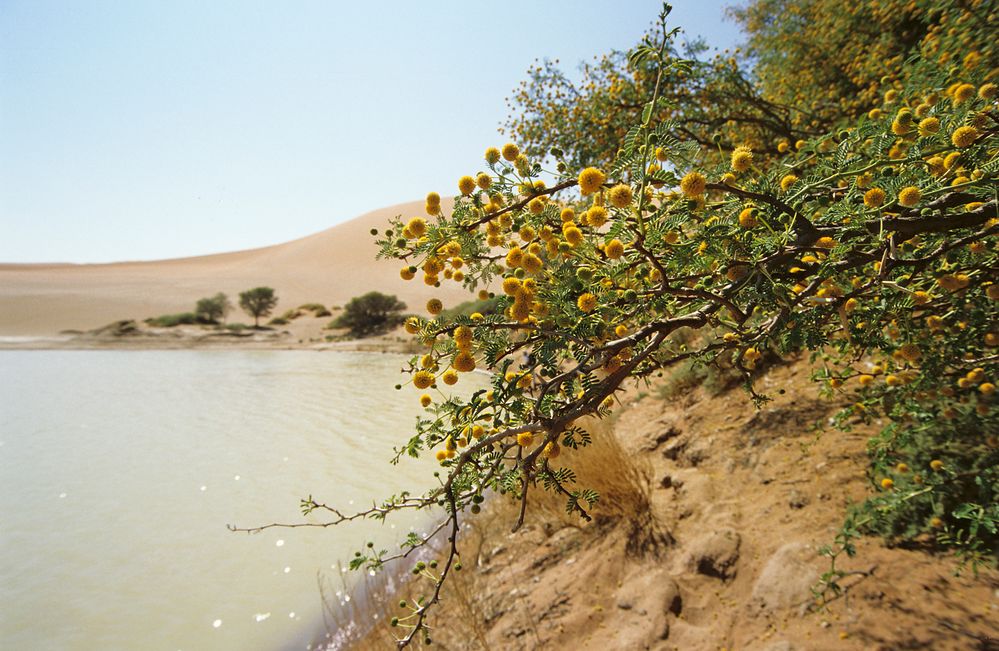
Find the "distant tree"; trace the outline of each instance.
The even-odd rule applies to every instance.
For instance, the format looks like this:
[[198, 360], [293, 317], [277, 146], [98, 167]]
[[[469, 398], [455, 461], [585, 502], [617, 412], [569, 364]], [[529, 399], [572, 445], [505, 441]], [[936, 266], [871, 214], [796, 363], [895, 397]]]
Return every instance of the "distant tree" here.
[[231, 303], [226, 294], [219, 292], [215, 296], [199, 299], [196, 305], [195, 314], [202, 320], [211, 323], [217, 323], [221, 320], [224, 321], [231, 308]]
[[385, 330], [401, 322], [401, 312], [406, 309], [406, 305], [395, 296], [373, 291], [361, 296], [353, 298], [346, 305], [343, 312], [333, 323], [334, 327], [349, 328], [351, 335], [359, 337], [372, 335]]
[[259, 318], [269, 316], [278, 301], [273, 289], [269, 287], [258, 287], [240, 293], [239, 298], [239, 304], [241, 308], [255, 319], [254, 327], [259, 328]]

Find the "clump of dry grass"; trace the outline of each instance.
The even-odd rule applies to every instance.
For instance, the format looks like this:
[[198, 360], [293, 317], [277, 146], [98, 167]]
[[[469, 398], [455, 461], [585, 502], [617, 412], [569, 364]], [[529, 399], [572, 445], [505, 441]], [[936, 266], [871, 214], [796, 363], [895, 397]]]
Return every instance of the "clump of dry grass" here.
[[[629, 528], [629, 552], [657, 553], [671, 542], [671, 538], [654, 516], [651, 503], [652, 487], [652, 470], [650, 461], [645, 457], [628, 453], [622, 446], [615, 435], [610, 421], [588, 418], [575, 423], [590, 433], [592, 441], [588, 446], [575, 450], [567, 450], [552, 464], [553, 468], [568, 467], [574, 472], [577, 482], [566, 490], [590, 489], [599, 493], [599, 499], [589, 510], [595, 527], [624, 526]], [[586, 522], [577, 514], [567, 512], [565, 496], [544, 490], [539, 485], [529, 498], [529, 510], [535, 520], [566, 526], [583, 526]]]

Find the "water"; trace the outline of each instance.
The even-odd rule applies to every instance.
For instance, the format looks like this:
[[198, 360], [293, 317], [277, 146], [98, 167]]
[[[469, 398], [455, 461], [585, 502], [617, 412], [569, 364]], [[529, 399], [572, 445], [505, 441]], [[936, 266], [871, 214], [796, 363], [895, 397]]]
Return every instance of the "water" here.
[[[12, 649], [278, 649], [305, 638], [323, 618], [318, 581], [338, 576], [332, 568], [370, 539], [391, 549], [410, 527], [426, 527], [425, 517], [324, 529], [272, 529], [256, 535], [229, 533], [226, 523], [242, 526], [302, 521], [298, 501], [307, 495], [349, 511], [405, 488], [425, 488], [432, 479], [432, 459], [388, 465], [392, 447], [409, 437], [419, 408], [415, 389], [394, 390], [403, 360], [389, 355], [285, 351], [0, 351], [0, 647]], [[485, 380], [466, 375], [458, 386], [468, 390]]]

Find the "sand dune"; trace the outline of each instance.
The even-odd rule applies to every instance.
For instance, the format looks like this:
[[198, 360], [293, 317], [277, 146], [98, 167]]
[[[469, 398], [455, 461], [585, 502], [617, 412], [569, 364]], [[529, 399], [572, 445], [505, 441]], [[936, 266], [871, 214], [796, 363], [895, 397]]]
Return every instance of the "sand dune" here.
[[[374, 260], [377, 250], [370, 228], [384, 229], [391, 217], [423, 214], [423, 201], [382, 208], [307, 237], [265, 248], [213, 255], [157, 261], [83, 265], [65, 264], [0, 264], [0, 336], [47, 336], [69, 329], [87, 330], [121, 319], [141, 319], [162, 314], [190, 311], [198, 299], [222, 291], [235, 301], [239, 292], [262, 284], [274, 288], [279, 298], [277, 313], [310, 301], [340, 306], [354, 296], [373, 290], [397, 295], [415, 311], [430, 297], [438, 296], [447, 304], [470, 298], [456, 283], [450, 282], [438, 289], [425, 286], [419, 279], [405, 283], [398, 277], [399, 261]], [[247, 321], [248, 317], [237, 309], [230, 320]]]

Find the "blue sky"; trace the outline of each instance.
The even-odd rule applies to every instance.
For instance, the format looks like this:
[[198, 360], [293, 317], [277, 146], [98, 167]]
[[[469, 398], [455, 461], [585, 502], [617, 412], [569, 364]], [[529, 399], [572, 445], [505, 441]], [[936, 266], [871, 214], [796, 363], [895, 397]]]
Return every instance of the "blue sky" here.
[[[509, 1], [501, 3], [377, 2], [91, 1], [1, 0], [0, 17], [0, 262], [100, 262], [178, 257], [264, 246], [311, 234], [375, 208], [420, 198], [430, 189], [452, 194], [457, 177], [480, 170], [483, 149], [503, 142], [496, 129], [506, 115], [505, 101], [536, 57], [559, 58], [565, 67], [614, 48], [624, 49], [635, 43], [657, 14], [661, 3], [643, 0], [626, 3]], [[722, 18], [727, 2], [676, 0], [672, 22], [722, 48], [740, 39], [735, 24]]]

